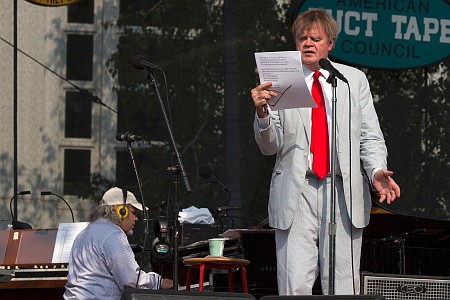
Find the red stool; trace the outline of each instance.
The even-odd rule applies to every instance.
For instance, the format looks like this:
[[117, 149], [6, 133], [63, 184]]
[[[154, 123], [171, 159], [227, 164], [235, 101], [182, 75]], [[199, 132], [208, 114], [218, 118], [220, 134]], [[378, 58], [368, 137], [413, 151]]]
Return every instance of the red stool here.
[[240, 268], [241, 272], [243, 288], [244, 293], [248, 293], [247, 275], [245, 266], [249, 265], [251, 261], [244, 259], [240, 259], [218, 256], [208, 256], [204, 258], [188, 258], [183, 260], [184, 264], [189, 266], [187, 274], [186, 286], [186, 290], [189, 291], [191, 283], [193, 269], [199, 269], [199, 292], [203, 291], [204, 279], [204, 273], [205, 269], [226, 269], [228, 272], [229, 292], [234, 292], [233, 272], [232, 269], [235, 268]]

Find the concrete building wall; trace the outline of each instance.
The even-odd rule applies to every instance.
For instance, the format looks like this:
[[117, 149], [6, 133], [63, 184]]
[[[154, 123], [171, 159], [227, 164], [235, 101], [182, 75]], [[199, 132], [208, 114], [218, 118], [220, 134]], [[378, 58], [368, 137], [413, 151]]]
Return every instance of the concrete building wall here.
[[[106, 62], [115, 49], [118, 37], [114, 30], [105, 31], [104, 24], [117, 18], [119, 12], [118, 1], [94, 0], [94, 24], [67, 23], [67, 6], [57, 7], [43, 7], [24, 1], [17, 0], [17, 19], [14, 21], [14, 0], [0, 0], [0, 110], [1, 114], [0, 123], [1, 138], [0, 151], [0, 220], [11, 220], [10, 201], [14, 194], [14, 162], [16, 158], [18, 172], [17, 176], [18, 192], [29, 190], [31, 194], [17, 196], [17, 216], [19, 221], [28, 223], [35, 228], [56, 228], [61, 222], [71, 222], [70, 212], [65, 203], [53, 195], [41, 196], [41, 191], [50, 191], [61, 196], [70, 204], [75, 216], [75, 221], [85, 221], [89, 210], [98, 199], [81, 199], [75, 196], [63, 195], [64, 169], [64, 149], [82, 149], [90, 151], [90, 173], [97, 172], [114, 181], [115, 169], [115, 149], [118, 145], [115, 138], [117, 114], [112, 111], [96, 103], [92, 103], [92, 138], [66, 138], [64, 133], [65, 119], [65, 103], [66, 91], [77, 91], [74, 87], [64, 79], [66, 75], [67, 34], [92, 34], [94, 42], [93, 69], [93, 81], [70, 81], [77, 86], [90, 91], [110, 107], [117, 110], [117, 101], [112, 89], [114, 81], [106, 68]], [[14, 67], [14, 26], [17, 22], [17, 156], [14, 155]]]

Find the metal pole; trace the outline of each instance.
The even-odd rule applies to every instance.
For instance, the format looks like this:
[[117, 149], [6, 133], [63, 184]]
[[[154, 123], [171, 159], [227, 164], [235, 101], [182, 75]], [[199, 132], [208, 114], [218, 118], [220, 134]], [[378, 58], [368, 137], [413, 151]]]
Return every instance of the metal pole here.
[[[14, 15], [14, 26], [13, 49], [14, 47], [13, 56], [14, 71], [13, 78], [13, 100], [14, 104], [13, 113], [13, 130], [14, 140], [13, 144], [14, 170], [14, 187], [13, 196], [18, 194], [18, 146], [18, 134], [17, 130], [18, 126], [17, 116], [18, 108], [18, 90], [17, 92], [18, 84], [18, 70], [17, 55], [18, 51], [17, 42], [18, 28], [17, 19], [17, 0], [14, 0], [14, 9], [13, 7]], [[15, 197], [14, 202], [14, 220], [11, 221], [18, 221], [17, 206], [17, 197]]]
[[150, 70], [147, 78], [151, 80], [151, 84], [154, 88], [158, 98], [166, 125], [168, 130], [172, 145], [175, 157], [178, 163], [176, 172], [177, 174], [175, 184], [175, 189], [174, 224], [174, 246], [173, 251], [174, 255], [173, 270], [173, 286], [174, 290], [178, 290], [178, 236], [178, 173], [180, 173], [185, 185], [186, 191], [186, 195], [189, 195], [191, 193], [191, 189], [184, 166], [182, 161], [181, 156], [178, 150], [169, 120], [163, 104], [154, 73]]
[[336, 76], [331, 76], [326, 80], [332, 84], [332, 126], [331, 151], [331, 191], [330, 212], [329, 235], [329, 295], [334, 295], [335, 291], [335, 267], [336, 245], [336, 216], [335, 212], [336, 208], [336, 149], [337, 142], [336, 131], [336, 93], [337, 81]]
[[[224, 81], [225, 93], [224, 97], [225, 101], [226, 137], [226, 159], [225, 163], [227, 179], [226, 183], [232, 195], [231, 200], [227, 205], [234, 206], [242, 206], [240, 176], [241, 176], [240, 163], [240, 130], [239, 126], [240, 122], [239, 107], [240, 102], [238, 96], [239, 82], [237, 46], [237, 10], [238, 0], [225, 0], [223, 4], [224, 30]], [[242, 221], [240, 218], [236, 220], [237, 229], [242, 227]]]

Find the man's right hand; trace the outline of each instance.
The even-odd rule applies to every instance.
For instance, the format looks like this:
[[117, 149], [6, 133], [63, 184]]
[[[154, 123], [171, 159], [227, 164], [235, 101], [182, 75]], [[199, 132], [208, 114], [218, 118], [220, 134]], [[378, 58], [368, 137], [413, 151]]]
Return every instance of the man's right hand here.
[[164, 278], [162, 281], [160, 288], [161, 289], [166, 290], [173, 289], [173, 280], [168, 278]]
[[268, 101], [273, 97], [277, 96], [277, 93], [268, 89], [272, 86], [272, 82], [268, 82], [259, 85], [253, 89], [251, 91], [252, 100], [253, 100], [257, 113], [260, 118], [266, 117], [267, 115], [267, 101]]

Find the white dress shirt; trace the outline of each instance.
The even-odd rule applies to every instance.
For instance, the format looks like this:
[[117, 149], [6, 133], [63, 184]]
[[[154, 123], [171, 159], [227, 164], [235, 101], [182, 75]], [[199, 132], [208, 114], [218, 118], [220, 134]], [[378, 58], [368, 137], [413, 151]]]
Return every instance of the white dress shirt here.
[[[147, 273], [140, 270], [126, 236], [122, 229], [108, 220], [104, 219], [100, 219], [91, 223], [78, 235], [73, 244], [69, 260], [68, 271], [68, 280], [65, 288], [64, 299], [115, 299], [119, 300], [125, 287], [149, 289], [158, 289], [161, 282], [161, 278], [158, 274], [151, 272]], [[139, 277], [139, 282], [137, 285], [138, 275]]]

